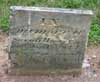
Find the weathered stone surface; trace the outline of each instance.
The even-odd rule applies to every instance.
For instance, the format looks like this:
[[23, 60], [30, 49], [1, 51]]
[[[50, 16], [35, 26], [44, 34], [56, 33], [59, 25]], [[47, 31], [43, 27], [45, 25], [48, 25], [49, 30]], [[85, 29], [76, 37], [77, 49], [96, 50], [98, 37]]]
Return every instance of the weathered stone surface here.
[[49, 70], [54, 71], [58, 69], [61, 70], [76, 69], [80, 69], [81, 67], [84, 56], [85, 48], [87, 41], [88, 34], [91, 21], [92, 11], [88, 10], [75, 10], [55, 8], [51, 8], [33, 7], [28, 7], [12, 6], [11, 9], [11, 24], [9, 32], [10, 37], [12, 38], [12, 42], [10, 46], [9, 57], [10, 62], [11, 60], [11, 69], [19, 69], [37, 70]]

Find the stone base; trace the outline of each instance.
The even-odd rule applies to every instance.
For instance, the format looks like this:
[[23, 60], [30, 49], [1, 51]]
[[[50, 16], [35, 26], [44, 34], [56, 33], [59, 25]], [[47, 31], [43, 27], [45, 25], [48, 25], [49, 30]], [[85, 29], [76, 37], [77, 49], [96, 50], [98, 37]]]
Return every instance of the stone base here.
[[55, 74], [60, 75], [58, 74], [62, 75], [61, 74], [74, 75], [75, 74], [76, 75], [81, 74], [82, 70], [81, 68], [75, 69], [69, 69], [65, 70], [57, 69], [53, 70], [55, 69], [45, 70], [37, 70], [29, 69], [19, 68], [21, 69], [18, 68], [14, 69], [16, 68], [12, 69], [9, 69], [8, 72], [9, 75], [57, 75]]

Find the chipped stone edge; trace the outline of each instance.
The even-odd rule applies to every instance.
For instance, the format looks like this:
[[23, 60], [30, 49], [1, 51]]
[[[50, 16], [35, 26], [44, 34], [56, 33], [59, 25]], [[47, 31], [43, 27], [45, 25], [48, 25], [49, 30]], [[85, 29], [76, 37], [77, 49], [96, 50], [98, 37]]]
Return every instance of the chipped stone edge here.
[[71, 14], [79, 14], [86, 15], [90, 15], [90, 16], [94, 14], [92, 10], [87, 10], [75, 9], [71, 9], [59, 8], [55, 8], [41, 7], [35, 7], [31, 6], [33, 7], [23, 6], [11, 6], [10, 9], [14, 11], [21, 11], [19, 10], [28, 11], [35, 11], [48, 12], [62, 13]]

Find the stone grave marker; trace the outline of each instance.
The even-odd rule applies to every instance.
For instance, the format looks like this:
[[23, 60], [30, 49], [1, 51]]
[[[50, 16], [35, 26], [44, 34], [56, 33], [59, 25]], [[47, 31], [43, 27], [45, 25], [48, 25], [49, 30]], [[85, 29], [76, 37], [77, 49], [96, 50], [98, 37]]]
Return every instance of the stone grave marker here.
[[84, 58], [84, 54], [88, 38], [89, 29], [91, 22], [91, 17], [93, 14], [94, 13], [90, 10], [84, 10], [68, 9], [54, 8], [34, 7], [33, 7], [12, 6], [11, 6], [10, 27], [9, 31], [9, 35], [11, 38], [11, 42], [9, 46], [9, 57], [11, 68], [10, 66], [9, 72], [11, 72], [17, 74], [23, 74], [46, 73], [66, 73], [75, 71], [79, 71], [81, 69], [83, 60]]

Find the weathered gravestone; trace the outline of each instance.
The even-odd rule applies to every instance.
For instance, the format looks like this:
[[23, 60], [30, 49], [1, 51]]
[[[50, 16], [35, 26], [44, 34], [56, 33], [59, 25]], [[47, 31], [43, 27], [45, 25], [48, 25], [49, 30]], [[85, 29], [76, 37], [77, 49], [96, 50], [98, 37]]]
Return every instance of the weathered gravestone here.
[[81, 70], [82, 63], [84, 56], [85, 48], [88, 36], [89, 29], [91, 21], [92, 11], [88, 10], [82, 10], [68, 9], [54, 8], [34, 7], [26, 7], [16, 6], [12, 6], [11, 9], [11, 24], [9, 32], [9, 35], [12, 39], [10, 47], [9, 56], [9, 58], [11, 66], [10, 71], [14, 72], [17, 74], [23, 74], [46, 73], [66, 73], [69, 71], [79, 71], [80, 68]]

